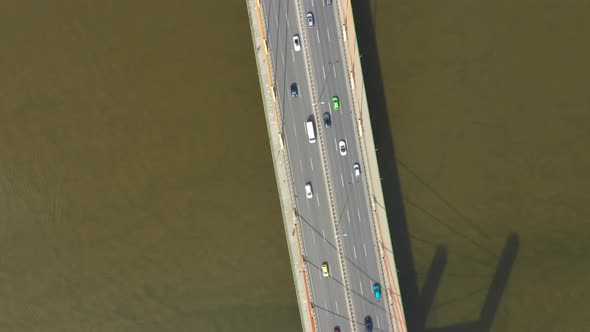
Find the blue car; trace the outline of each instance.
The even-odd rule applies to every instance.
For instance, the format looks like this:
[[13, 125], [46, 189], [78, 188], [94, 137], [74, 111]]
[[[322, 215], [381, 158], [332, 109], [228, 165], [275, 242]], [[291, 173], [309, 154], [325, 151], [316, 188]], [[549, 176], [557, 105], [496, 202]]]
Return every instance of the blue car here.
[[372, 317], [369, 315], [364, 318], [365, 328], [365, 332], [372, 332], [373, 328]]
[[373, 286], [373, 291], [376, 298], [379, 299], [381, 296], [381, 288], [379, 283], [375, 283]]

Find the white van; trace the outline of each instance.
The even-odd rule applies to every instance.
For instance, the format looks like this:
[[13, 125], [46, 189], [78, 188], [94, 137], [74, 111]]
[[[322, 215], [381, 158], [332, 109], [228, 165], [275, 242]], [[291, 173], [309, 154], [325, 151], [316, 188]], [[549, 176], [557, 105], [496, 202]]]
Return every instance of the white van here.
[[315, 143], [316, 141], [315, 133], [314, 129], [314, 125], [312, 121], [311, 120], [306, 122], [306, 129], [310, 144], [311, 143]]

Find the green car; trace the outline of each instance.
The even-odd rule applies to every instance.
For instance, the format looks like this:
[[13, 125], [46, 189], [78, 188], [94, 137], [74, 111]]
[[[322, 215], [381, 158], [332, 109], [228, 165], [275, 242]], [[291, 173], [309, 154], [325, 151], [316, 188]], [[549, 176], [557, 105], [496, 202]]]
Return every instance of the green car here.
[[334, 96], [332, 99], [332, 102], [333, 108], [336, 112], [337, 111], [340, 109], [339, 99], [338, 96]]

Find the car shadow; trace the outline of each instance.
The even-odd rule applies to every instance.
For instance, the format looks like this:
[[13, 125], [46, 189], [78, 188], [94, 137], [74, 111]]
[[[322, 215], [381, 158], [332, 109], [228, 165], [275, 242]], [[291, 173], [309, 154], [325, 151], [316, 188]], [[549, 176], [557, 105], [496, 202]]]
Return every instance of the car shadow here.
[[[398, 274], [408, 332], [461, 332], [490, 331], [494, 318], [519, 250], [519, 237], [515, 232], [509, 235], [498, 263], [485, 301], [477, 321], [463, 322], [444, 327], [426, 328], [426, 322], [433, 305], [448, 259], [447, 248], [443, 245], [436, 245], [436, 249], [423, 285], [420, 290], [411, 243], [411, 237], [409, 232], [401, 189], [396, 155], [392, 136], [376, 38], [374, 15], [371, 10], [370, 2], [366, 0], [352, 0], [353, 11], [361, 58], [364, 79], [379, 168], [382, 179], [382, 187]], [[474, 222], [467, 218], [440, 195], [434, 191], [435, 196], [456, 213], [482, 236], [486, 237]], [[485, 250], [494, 258], [499, 257], [488, 250]], [[376, 7], [379, 1], [375, 1]]]

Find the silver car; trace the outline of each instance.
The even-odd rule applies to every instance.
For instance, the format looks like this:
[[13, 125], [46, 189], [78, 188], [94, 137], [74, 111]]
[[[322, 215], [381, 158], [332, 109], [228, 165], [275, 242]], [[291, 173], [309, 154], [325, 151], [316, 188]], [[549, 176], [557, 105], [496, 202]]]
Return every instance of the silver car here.
[[358, 162], [353, 164], [353, 172], [355, 177], [361, 176], [360, 175], [361, 171], [360, 170], [360, 166]]
[[315, 23], [314, 20], [314, 16], [312, 12], [308, 12], [306, 15], [307, 22], [308, 26], [308, 28], [312, 28], [313, 27]]
[[340, 140], [338, 144], [338, 148], [341, 156], [345, 156], [347, 153], [347, 149], [345, 140]]
[[299, 34], [295, 34], [293, 37], [293, 43], [295, 52], [296, 51], [300, 51], [301, 47]]
[[311, 199], [313, 196], [313, 191], [312, 187], [311, 182], [307, 182], [305, 185], [305, 191], [307, 199]]

